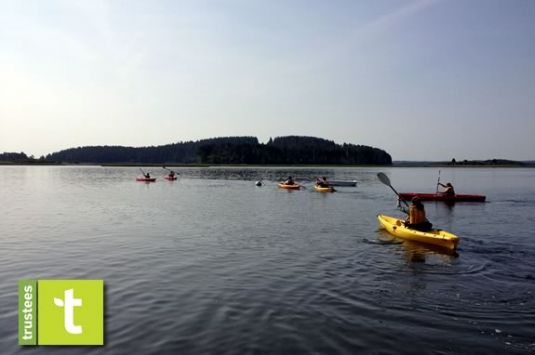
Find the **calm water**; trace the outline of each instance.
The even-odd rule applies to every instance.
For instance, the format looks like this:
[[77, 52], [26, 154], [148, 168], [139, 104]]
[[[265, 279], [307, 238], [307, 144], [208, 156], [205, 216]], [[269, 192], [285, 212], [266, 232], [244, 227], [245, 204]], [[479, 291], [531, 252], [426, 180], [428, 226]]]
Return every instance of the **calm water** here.
[[[393, 193], [376, 179], [377, 171], [385, 171], [398, 191], [434, 191], [439, 170], [420, 168], [355, 168], [295, 169], [273, 168], [179, 168], [183, 178], [175, 182], [135, 183], [136, 168], [68, 167], [0, 167], [0, 197], [4, 207], [0, 220], [0, 353], [7, 353], [220, 354], [346, 354], [367, 353], [386, 354], [456, 354], [535, 353], [535, 169], [441, 169], [442, 181], [453, 181], [457, 192], [487, 194], [487, 204], [458, 204], [451, 208], [439, 203], [426, 203], [427, 214], [434, 224], [462, 237], [457, 257], [418, 245], [396, 241], [377, 229], [376, 214], [380, 212], [400, 216]], [[91, 348], [19, 348], [17, 344], [17, 281], [22, 278], [104, 278], [106, 285], [106, 346]], [[301, 179], [324, 175], [340, 179], [357, 179], [357, 188], [340, 188], [338, 193], [322, 194], [307, 190], [290, 192], [277, 189], [275, 180], [290, 173]], [[254, 181], [262, 176], [267, 185], [255, 188]], [[154, 175], [163, 175], [163, 171], [152, 170]]]

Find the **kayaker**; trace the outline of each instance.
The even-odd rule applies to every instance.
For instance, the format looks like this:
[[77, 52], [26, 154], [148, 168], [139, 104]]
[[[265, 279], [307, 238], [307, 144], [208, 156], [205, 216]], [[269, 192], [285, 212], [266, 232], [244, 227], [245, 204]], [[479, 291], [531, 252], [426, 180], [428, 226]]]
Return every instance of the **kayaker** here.
[[145, 175], [144, 173], [145, 179], [150, 179], [150, 173], [146, 173]]
[[175, 176], [175, 172], [171, 170], [170, 170], [168, 175], [170, 179], [171, 178], [174, 178]]
[[295, 185], [295, 183], [292, 177], [293, 176], [289, 176], [285, 182], [283, 183], [286, 185]]
[[445, 184], [445, 185], [441, 183], [437, 183], [441, 186], [445, 188], [445, 189], [442, 193], [447, 195], [454, 196], [455, 194], [455, 192], [453, 186], [450, 182], [449, 182]]
[[431, 230], [432, 224], [427, 220], [424, 206], [421, 201], [419, 197], [416, 196], [411, 199], [412, 204], [409, 208], [408, 215], [407, 219], [404, 225], [409, 228], [414, 229], [421, 231], [426, 231]]
[[325, 176], [324, 175], [321, 179], [319, 178], [316, 179], [316, 185], [320, 187], [329, 187], [329, 185]]

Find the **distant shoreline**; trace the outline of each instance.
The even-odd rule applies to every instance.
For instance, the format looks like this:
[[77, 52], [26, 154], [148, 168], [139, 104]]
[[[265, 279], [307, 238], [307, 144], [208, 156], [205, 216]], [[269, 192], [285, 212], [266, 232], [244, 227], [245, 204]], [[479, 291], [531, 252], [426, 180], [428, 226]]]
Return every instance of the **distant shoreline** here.
[[113, 167], [154, 167], [195, 168], [224, 167], [279, 167], [284, 168], [288, 167], [331, 168], [341, 168], [345, 167], [349, 168], [362, 167], [405, 168], [501, 168], [535, 168], [535, 162], [519, 162], [511, 164], [459, 164], [453, 165], [445, 163], [435, 162], [410, 162], [395, 162], [391, 165], [345, 164], [204, 164], [194, 163], [190, 164], [178, 163], [168, 163], [164, 164], [158, 163], [111, 163], [107, 164], [89, 163], [42, 163], [38, 162], [34, 163], [30, 162], [0, 162], [0, 166], [90, 166]]
[[454, 165], [445, 163], [425, 162], [396, 162], [392, 164], [392, 167], [416, 167], [420, 168], [424, 167], [435, 168], [495, 168], [531, 168], [535, 167], [535, 162], [519, 162], [507, 164], [488, 164], [484, 163], [462, 164], [456, 164]]

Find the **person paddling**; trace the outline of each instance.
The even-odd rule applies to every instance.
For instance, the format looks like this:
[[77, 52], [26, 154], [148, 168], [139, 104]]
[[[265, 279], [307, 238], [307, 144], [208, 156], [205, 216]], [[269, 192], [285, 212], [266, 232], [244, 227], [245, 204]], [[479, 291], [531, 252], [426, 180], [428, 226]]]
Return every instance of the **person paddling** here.
[[432, 224], [427, 220], [424, 206], [421, 201], [419, 197], [416, 196], [411, 199], [412, 204], [410, 206], [408, 211], [404, 211], [408, 214], [407, 220], [405, 222], [405, 226], [408, 228], [417, 230], [422, 231], [428, 231], [432, 229]]
[[329, 187], [329, 185], [326, 177], [324, 175], [321, 179], [319, 178], [316, 179], [316, 185], [320, 187]]
[[176, 173], [176, 172], [163, 166], [162, 168], [168, 171], [168, 176], [167, 174], [166, 179], [170, 180], [174, 180], [176, 179], [176, 175], [180, 175], [180, 173]]
[[449, 182], [445, 184], [439, 183], [437, 184], [439, 185], [445, 188], [445, 189], [442, 193], [446, 195], [453, 196], [455, 195], [455, 192], [453, 186], [450, 182]]
[[145, 178], [146, 179], [150, 179], [150, 173], [148, 172], [144, 174]]
[[285, 182], [283, 183], [286, 185], [295, 185], [295, 183], [292, 177], [293, 176], [289, 176]]

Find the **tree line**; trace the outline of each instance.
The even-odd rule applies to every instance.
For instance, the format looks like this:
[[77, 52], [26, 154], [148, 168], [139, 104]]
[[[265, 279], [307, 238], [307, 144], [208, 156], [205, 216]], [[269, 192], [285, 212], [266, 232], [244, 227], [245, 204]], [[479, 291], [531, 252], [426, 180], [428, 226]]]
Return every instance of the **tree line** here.
[[0, 163], [8, 163], [27, 164], [46, 163], [45, 156], [41, 156], [38, 160], [33, 156], [28, 156], [23, 152], [18, 153], [16, 152], [5, 152], [0, 154]]
[[383, 150], [367, 146], [349, 144], [345, 143], [341, 145], [328, 140], [312, 137], [287, 136], [271, 139], [265, 144], [246, 145], [242, 144], [210, 144], [201, 146], [198, 153], [200, 162], [210, 164], [339, 164], [343, 165], [358, 164], [391, 165], [392, 161], [391, 156]]
[[[343, 143], [339, 145], [333, 141], [314, 137], [286, 136], [271, 139], [266, 143], [260, 143], [256, 137], [224, 137], [182, 142], [158, 146], [140, 147], [108, 146], [92, 146], [72, 148], [53, 153], [41, 158], [48, 163], [134, 164], [138, 163], [157, 164], [170, 164], [174, 163], [187, 164], [335, 164], [361, 164], [390, 165], [392, 161], [391, 156], [383, 150], [368, 146]], [[3, 153], [7, 154], [19, 154], [17, 153]]]

